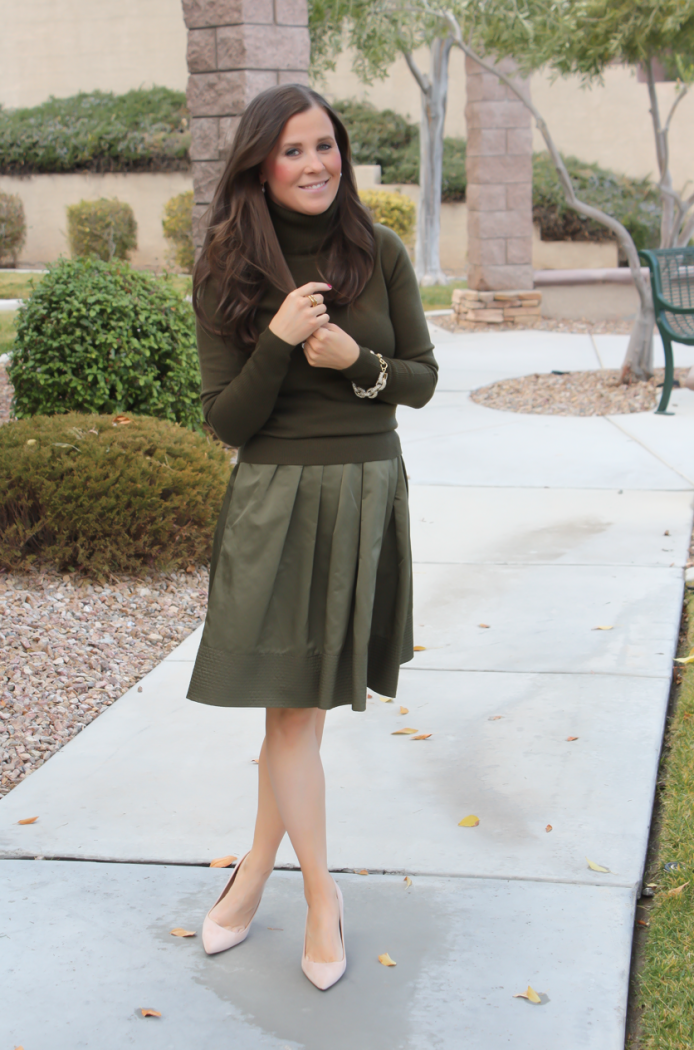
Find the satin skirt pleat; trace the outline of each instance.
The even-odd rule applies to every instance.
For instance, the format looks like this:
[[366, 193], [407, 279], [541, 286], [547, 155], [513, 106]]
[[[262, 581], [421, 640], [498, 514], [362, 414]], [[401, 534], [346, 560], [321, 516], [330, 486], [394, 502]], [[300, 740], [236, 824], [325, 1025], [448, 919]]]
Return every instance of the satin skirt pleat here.
[[188, 695], [194, 701], [221, 706], [316, 707], [328, 709], [345, 703], [364, 711], [366, 686], [384, 695], [395, 696], [400, 664], [412, 659], [412, 574], [406, 476], [401, 458], [384, 461], [319, 466], [240, 464], [234, 469], [217, 528], [212, 558], [208, 611]]

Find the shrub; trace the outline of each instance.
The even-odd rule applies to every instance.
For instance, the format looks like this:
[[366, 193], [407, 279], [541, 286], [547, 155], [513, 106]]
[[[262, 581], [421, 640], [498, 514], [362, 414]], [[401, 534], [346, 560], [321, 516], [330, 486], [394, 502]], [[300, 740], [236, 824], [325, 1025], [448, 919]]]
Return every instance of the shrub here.
[[165, 205], [162, 223], [164, 235], [172, 243], [175, 263], [187, 273], [191, 273], [194, 265], [194, 249], [192, 225], [192, 213], [194, 202], [194, 196], [193, 191], [188, 191], [170, 198]]
[[14, 267], [20, 252], [26, 240], [26, 226], [24, 209], [21, 198], [17, 195], [0, 192], [0, 265], [8, 259]]
[[128, 204], [114, 199], [110, 200], [103, 198], [94, 201], [83, 200], [76, 204], [67, 206], [68, 238], [72, 257], [94, 256], [107, 262], [114, 258], [127, 259], [129, 252], [137, 247], [137, 226], [132, 207]]
[[[564, 157], [565, 162], [577, 192], [586, 202], [599, 207], [620, 221], [629, 230], [638, 249], [657, 247], [660, 240], [660, 222], [661, 210], [659, 194], [654, 184], [647, 179], [633, 179], [581, 161], [574, 157]], [[543, 240], [577, 240], [606, 241], [614, 239], [610, 231], [599, 223], [581, 216], [568, 207], [556, 171], [548, 154], [544, 152], [533, 156], [533, 218], [539, 224]]]
[[53, 564], [60, 569], [79, 569], [101, 577], [110, 573], [177, 568], [206, 562], [210, 555], [212, 534], [230, 472], [227, 454], [208, 438], [162, 420], [134, 416], [128, 424], [115, 425], [112, 416], [71, 413], [58, 417], [39, 416], [0, 427], [0, 566], [11, 570], [37, 563]]
[[193, 309], [175, 289], [173, 280], [133, 270], [127, 263], [115, 260], [108, 264], [96, 259], [61, 260], [52, 266], [15, 315], [17, 332], [9, 373], [15, 391], [13, 406], [16, 417], [59, 414], [74, 411], [103, 413], [128, 411], [170, 420], [194, 427], [201, 425], [200, 386]]
[[190, 166], [187, 154], [190, 142], [189, 122], [185, 93], [161, 87], [138, 89], [119, 96], [106, 92], [96, 91], [60, 99], [52, 98], [36, 107], [11, 110], [0, 109], [0, 174], [29, 174], [45, 172], [91, 171], [95, 172], [187, 170]]
[[[419, 127], [391, 110], [378, 111], [371, 104], [352, 100], [333, 102], [333, 106], [344, 121], [349, 131], [354, 163], [369, 165], [380, 164], [382, 171], [381, 175], [383, 183], [417, 184], [419, 180]], [[446, 201], [464, 200], [466, 187], [465, 148], [465, 139], [446, 137], [444, 141], [442, 199]]]
[[402, 239], [406, 239], [412, 231], [416, 215], [416, 209], [412, 200], [403, 194], [381, 190], [362, 190], [359, 194], [361, 201], [370, 212], [374, 221], [380, 223], [396, 232]]

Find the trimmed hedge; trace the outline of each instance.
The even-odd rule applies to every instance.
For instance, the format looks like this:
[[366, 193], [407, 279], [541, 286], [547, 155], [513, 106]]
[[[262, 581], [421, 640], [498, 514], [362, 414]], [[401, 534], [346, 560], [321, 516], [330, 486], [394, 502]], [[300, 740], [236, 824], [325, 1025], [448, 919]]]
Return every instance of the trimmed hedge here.
[[73, 205], [67, 206], [68, 238], [72, 257], [84, 257], [93, 256], [107, 262], [114, 258], [127, 259], [130, 251], [137, 248], [137, 225], [132, 207], [127, 203], [112, 199], [101, 198], [97, 200], [83, 200]]
[[16, 338], [8, 373], [15, 392], [13, 408], [17, 418], [66, 413], [72, 411], [105, 413], [130, 411], [197, 428], [201, 427], [200, 386], [193, 308], [177, 291], [171, 278], [157, 278], [151, 273], [133, 270], [127, 263], [117, 260], [108, 263], [92, 258], [69, 260], [64, 258], [52, 266], [16, 314]]
[[413, 229], [416, 217], [416, 210], [413, 200], [401, 193], [382, 190], [363, 190], [358, 193], [361, 201], [370, 212], [374, 222], [380, 223], [397, 233], [400, 238], [405, 239], [410, 235]]
[[[638, 249], [657, 248], [660, 242], [661, 205], [659, 191], [649, 179], [633, 179], [568, 156], [564, 159], [577, 193], [587, 202], [600, 208], [617, 219], [628, 229]], [[544, 152], [533, 156], [533, 218], [539, 224], [543, 240], [609, 241], [614, 239], [610, 231], [599, 223], [581, 216], [568, 207], [556, 171], [549, 155]]]
[[162, 87], [149, 89], [136, 89], [121, 95], [101, 91], [85, 92], [63, 99], [52, 98], [38, 106], [12, 110], [0, 108], [0, 174], [28, 174], [85, 171], [100, 172], [189, 170], [188, 150], [190, 143], [189, 121], [185, 93]]
[[8, 260], [15, 266], [20, 252], [26, 240], [26, 225], [24, 209], [21, 198], [17, 195], [5, 193], [0, 193], [0, 264]]
[[101, 577], [120, 572], [136, 573], [154, 568], [168, 570], [209, 562], [214, 528], [230, 473], [229, 459], [220, 446], [207, 437], [167, 422], [139, 416], [115, 425], [113, 416], [71, 413], [63, 416], [39, 416], [0, 427], [0, 566], [9, 570], [28, 568], [34, 563], [52, 565], [61, 570], [76, 569]]
[[164, 214], [162, 224], [164, 235], [171, 245], [175, 264], [189, 275], [193, 271], [195, 250], [193, 238], [192, 223], [192, 217], [194, 202], [194, 196], [193, 191], [186, 191], [169, 199], [164, 208]]

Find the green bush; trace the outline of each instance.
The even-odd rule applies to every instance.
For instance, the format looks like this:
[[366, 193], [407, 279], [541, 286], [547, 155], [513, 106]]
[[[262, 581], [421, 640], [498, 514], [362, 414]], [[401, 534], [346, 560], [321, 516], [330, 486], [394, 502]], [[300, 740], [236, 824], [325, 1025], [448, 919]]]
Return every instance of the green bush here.
[[[658, 247], [660, 239], [660, 225], [661, 209], [659, 191], [649, 179], [633, 179], [581, 161], [574, 157], [564, 157], [565, 163], [578, 195], [588, 203], [600, 208], [620, 221], [629, 231], [638, 249]], [[562, 188], [549, 154], [543, 152], [533, 156], [533, 217], [540, 227], [543, 240], [575, 240], [606, 241], [614, 239], [610, 231], [599, 223], [579, 215], [566, 204]]]
[[408, 238], [413, 229], [416, 216], [416, 210], [413, 200], [401, 193], [382, 190], [361, 190], [359, 194], [361, 201], [370, 212], [374, 222], [380, 223], [394, 231], [404, 240]]
[[185, 273], [191, 273], [194, 265], [194, 249], [192, 223], [192, 213], [194, 202], [194, 196], [193, 191], [188, 191], [170, 198], [165, 205], [162, 223], [164, 235], [172, 244], [175, 262]]
[[115, 260], [110, 263], [89, 259], [62, 259], [53, 265], [16, 313], [17, 332], [9, 373], [14, 389], [13, 411], [18, 418], [75, 411], [104, 413], [129, 411], [199, 428], [202, 418], [199, 398], [200, 384], [193, 309], [175, 289], [174, 280], [133, 270], [127, 263]]
[[190, 167], [187, 153], [190, 142], [189, 122], [185, 93], [161, 87], [137, 89], [121, 95], [98, 91], [83, 93], [63, 99], [52, 98], [38, 106], [13, 110], [0, 108], [0, 174], [31, 174], [40, 172], [186, 170]]
[[24, 209], [21, 198], [17, 195], [0, 192], [0, 265], [8, 260], [16, 267], [17, 259], [26, 239], [26, 226]]
[[[373, 165], [380, 164], [382, 183], [418, 184], [419, 180], [419, 127], [391, 110], [378, 111], [371, 104], [352, 100], [331, 103], [348, 128], [355, 164]], [[442, 199], [446, 201], [464, 200], [466, 187], [465, 151], [466, 145], [465, 139], [448, 137], [444, 141]]]
[[132, 208], [128, 203], [102, 198], [97, 200], [83, 200], [76, 204], [67, 206], [68, 238], [71, 254], [75, 257], [93, 256], [107, 262], [114, 258], [127, 259], [130, 251], [137, 247], [137, 225]]
[[32, 562], [88, 572], [100, 577], [119, 572], [135, 573], [153, 568], [170, 569], [208, 562], [215, 521], [230, 473], [228, 456], [208, 438], [162, 420], [134, 416], [129, 423], [114, 424], [113, 416], [71, 413], [63, 416], [39, 416], [0, 427], [0, 566], [9, 570], [28, 568]]

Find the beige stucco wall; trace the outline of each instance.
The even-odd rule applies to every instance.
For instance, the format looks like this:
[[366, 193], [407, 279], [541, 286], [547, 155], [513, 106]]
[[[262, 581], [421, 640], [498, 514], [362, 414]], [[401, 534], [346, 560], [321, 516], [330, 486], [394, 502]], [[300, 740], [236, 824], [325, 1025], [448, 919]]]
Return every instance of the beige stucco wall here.
[[73, 174], [39, 175], [24, 178], [0, 176], [0, 192], [17, 193], [23, 201], [27, 224], [27, 240], [18, 266], [42, 264], [55, 260], [61, 255], [69, 255], [67, 236], [66, 206], [83, 199], [116, 198], [131, 205], [138, 225], [138, 250], [132, 253], [131, 262], [137, 267], [162, 270], [168, 261], [169, 247], [162, 230], [162, 214], [165, 203], [174, 195], [192, 189], [192, 177], [185, 173], [167, 173], [99, 174]]
[[185, 91], [187, 79], [186, 36], [180, 0], [0, 0], [0, 104], [7, 107], [34, 106], [51, 96], [66, 97], [78, 92], [98, 89], [120, 93], [142, 86], [162, 85]]

